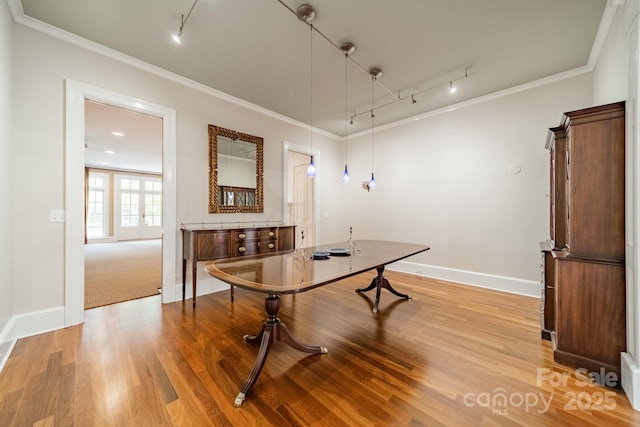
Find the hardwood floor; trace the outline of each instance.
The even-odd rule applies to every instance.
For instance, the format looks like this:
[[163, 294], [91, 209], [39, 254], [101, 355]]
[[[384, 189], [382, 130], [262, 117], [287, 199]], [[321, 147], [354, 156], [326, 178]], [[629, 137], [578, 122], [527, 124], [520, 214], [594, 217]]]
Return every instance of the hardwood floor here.
[[539, 300], [387, 271], [386, 275], [397, 290], [413, 295], [413, 301], [400, 300], [384, 290], [377, 316], [370, 311], [375, 292], [360, 296], [353, 289], [367, 285], [374, 274], [364, 274], [295, 296], [283, 296], [280, 317], [302, 343], [328, 346], [328, 355], [308, 355], [276, 342], [257, 382], [240, 409], [232, 404], [255, 359], [258, 348], [241, 340], [245, 333], [257, 333], [264, 319], [264, 295], [236, 289], [235, 303], [230, 303], [227, 291], [199, 298], [195, 312], [188, 301], [161, 306], [159, 296], [87, 310], [85, 324], [19, 340], [0, 376], [0, 426], [233, 426], [252, 425], [377, 426], [616, 425], [640, 425], [640, 413], [633, 410], [623, 392], [583, 382], [579, 372], [554, 363], [550, 343], [540, 340]]

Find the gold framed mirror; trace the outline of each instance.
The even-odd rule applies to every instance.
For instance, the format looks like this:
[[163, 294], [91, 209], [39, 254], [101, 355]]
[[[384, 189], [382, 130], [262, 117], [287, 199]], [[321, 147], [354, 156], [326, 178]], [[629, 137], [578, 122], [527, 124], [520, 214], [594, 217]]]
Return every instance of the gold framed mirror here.
[[209, 145], [209, 213], [262, 213], [264, 209], [263, 204], [263, 138], [212, 125], [208, 125]]

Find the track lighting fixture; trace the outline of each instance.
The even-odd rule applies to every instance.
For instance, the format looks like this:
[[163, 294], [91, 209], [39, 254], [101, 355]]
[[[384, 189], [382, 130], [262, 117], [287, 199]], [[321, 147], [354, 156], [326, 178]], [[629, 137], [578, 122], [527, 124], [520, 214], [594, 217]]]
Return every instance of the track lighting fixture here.
[[[345, 100], [344, 104], [345, 108], [344, 135], [344, 139], [345, 163], [342, 179], [345, 184], [350, 182], [351, 178], [348, 171], [347, 160], [347, 129], [348, 107], [348, 59], [349, 55], [355, 52], [356, 48], [354, 44], [350, 42], [344, 42], [341, 46], [341, 50], [343, 51], [345, 59], [345, 85], [344, 90]], [[351, 124], [353, 121], [351, 118]]]
[[[430, 87], [402, 96], [399, 91], [394, 91], [382, 83], [379, 79], [383, 74], [379, 69], [375, 68], [368, 70], [366, 69], [349, 55], [356, 49], [353, 43], [345, 42], [339, 45], [334, 42], [317, 28], [311, 24], [315, 17], [315, 11], [311, 5], [307, 4], [303, 4], [294, 10], [286, 4], [285, 0], [275, 0], [279, 3], [293, 14], [301, 21], [310, 26], [311, 30], [315, 31], [334, 47], [340, 50], [347, 55], [347, 58], [363, 72], [370, 76], [373, 76], [373, 81], [391, 95], [394, 99], [384, 104], [381, 104], [376, 107], [371, 109], [371, 112], [376, 109], [387, 107], [405, 99], [411, 98], [412, 105], [417, 103], [415, 96], [419, 95], [428, 91], [441, 88], [446, 81]], [[470, 73], [467, 66], [463, 75], [449, 81], [449, 89], [451, 93], [457, 92], [457, 88], [453, 85], [453, 81], [464, 78], [467, 78], [476, 73]], [[349, 124], [353, 124], [354, 118], [367, 112], [367, 109], [359, 113], [356, 111], [351, 117]], [[185, 24], [187, 19], [184, 19]]]
[[368, 184], [367, 190], [375, 189], [377, 185], [374, 176], [373, 167], [374, 169], [374, 120], [375, 116], [373, 112], [374, 96], [374, 83], [377, 78], [382, 75], [382, 71], [378, 68], [373, 68], [370, 70], [371, 82], [371, 169], [372, 167], [371, 179]]
[[173, 41], [179, 44], [181, 43], [182, 34], [187, 21], [189, 18], [198, 0], [195, 0], [186, 16], [186, 18], [184, 14], [181, 15], [181, 24], [177, 33], [172, 34]]
[[315, 16], [315, 11], [311, 5], [307, 4], [303, 4], [297, 8], [296, 12], [296, 16], [302, 21], [306, 23], [309, 23], [314, 20]]
[[[307, 171], [307, 176], [313, 179], [316, 175], [316, 169], [313, 156], [313, 124], [312, 126], [313, 118], [313, 25], [310, 23], [310, 50], [309, 54], [310, 58], [310, 82], [309, 86], [310, 90], [310, 118], [309, 122], [310, 126], [310, 145], [311, 153], [310, 162]], [[315, 13], [312, 7], [305, 4], [298, 8], [300, 19], [307, 23], [314, 19]]]

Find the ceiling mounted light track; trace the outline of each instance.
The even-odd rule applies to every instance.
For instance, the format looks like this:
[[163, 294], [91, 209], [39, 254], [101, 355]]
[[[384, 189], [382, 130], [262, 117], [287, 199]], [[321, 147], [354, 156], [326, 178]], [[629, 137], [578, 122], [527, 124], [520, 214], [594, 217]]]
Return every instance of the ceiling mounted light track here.
[[[456, 93], [457, 87], [453, 84], [459, 80], [465, 79], [475, 74], [475, 72], [469, 72], [469, 68], [465, 68], [464, 75], [442, 83], [399, 97], [389, 102], [377, 106], [373, 108], [374, 111], [383, 108], [390, 106], [398, 102], [410, 99], [413, 105], [417, 103], [415, 96], [440, 88], [441, 89], [445, 84], [449, 93]], [[355, 112], [352, 116], [352, 119], [362, 115], [367, 114], [372, 111], [371, 108], [367, 108], [359, 112]], [[452, 91], [452, 86], [454, 90]]]
[[[316, 32], [337, 49], [344, 52], [341, 46], [339, 46], [330, 39], [315, 26], [310, 23], [315, 19], [316, 14], [314, 8], [308, 4], [301, 4], [295, 11], [281, 0], [277, 0], [278, 2], [296, 16], [301, 21], [312, 27], [312, 30]], [[377, 84], [391, 94], [392, 96], [397, 97], [399, 92], [390, 89], [380, 82], [378, 80]], [[352, 58], [349, 55], [349, 58], [360, 70], [368, 75], [370, 73], [365, 68]]]
[[311, 23], [316, 18], [316, 13], [313, 7], [307, 3], [300, 5], [295, 11], [281, 0], [276, 0], [283, 6], [296, 16], [300, 20], [310, 26], [312, 31], [315, 31], [337, 49], [344, 53], [350, 61], [369, 77], [373, 77], [373, 81], [391, 95], [394, 99], [391, 101], [373, 108], [364, 110], [360, 112], [355, 111], [351, 118], [350, 124], [353, 124], [353, 119], [358, 116], [369, 112], [373, 113], [374, 110], [386, 107], [405, 100], [410, 99], [413, 105], [417, 103], [415, 96], [435, 89], [440, 88], [446, 84], [449, 90], [456, 87], [452, 84], [460, 79], [467, 78], [476, 73], [469, 73], [468, 67], [465, 68], [464, 75], [422, 90], [412, 92], [402, 96], [400, 91], [392, 90], [378, 80], [382, 75], [381, 70], [378, 75], [372, 75], [372, 70], [367, 70], [350, 56], [355, 50], [355, 45], [350, 42], [345, 42], [339, 46], [330, 39]]

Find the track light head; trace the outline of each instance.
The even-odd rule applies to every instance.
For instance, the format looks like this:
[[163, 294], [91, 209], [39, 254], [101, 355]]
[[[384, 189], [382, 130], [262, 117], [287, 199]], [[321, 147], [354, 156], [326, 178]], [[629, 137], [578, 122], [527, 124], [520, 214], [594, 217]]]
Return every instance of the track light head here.
[[180, 44], [181, 44], [181, 40], [184, 27], [186, 24], [194, 8], [198, 1], [199, 0], [194, 0], [194, 1], [189, 11], [186, 16], [183, 13], [181, 16], [181, 24], [177, 33], [172, 34], [172, 37], [175, 43]]
[[346, 56], [350, 55], [354, 53], [356, 49], [356, 46], [351, 42], [348, 41], [341, 44], [340, 48], [342, 51]]
[[377, 79], [381, 77], [382, 75], [383, 74], [381, 69], [376, 67], [374, 67], [370, 69], [369, 73], [370, 75], [373, 79]]
[[315, 17], [315, 11], [311, 5], [307, 4], [303, 4], [297, 8], [296, 13], [297, 17], [302, 21], [306, 23], [309, 23], [313, 21]]
[[182, 31], [180, 29], [177, 33], [173, 33], [172, 36], [173, 41], [178, 44], [181, 44]]

